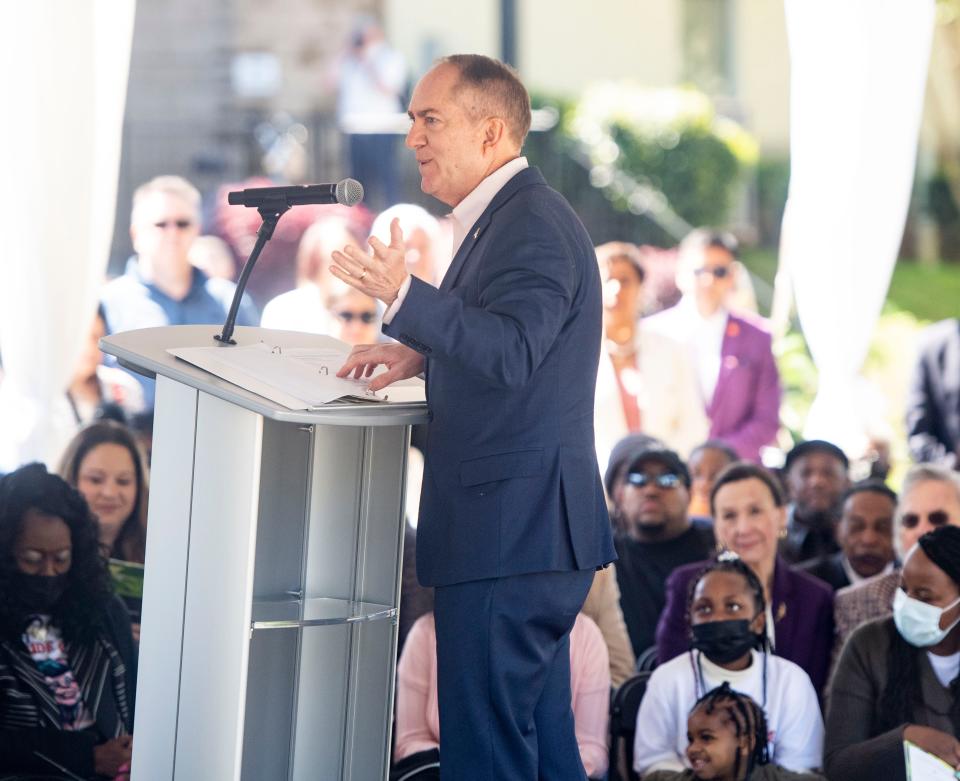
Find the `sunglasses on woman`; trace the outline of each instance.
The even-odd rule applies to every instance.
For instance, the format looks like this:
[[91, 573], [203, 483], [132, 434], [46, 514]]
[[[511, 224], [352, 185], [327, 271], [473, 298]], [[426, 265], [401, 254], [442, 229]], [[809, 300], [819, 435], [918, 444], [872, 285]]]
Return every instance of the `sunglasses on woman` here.
[[377, 316], [376, 312], [364, 311], [365, 312], [340, 311], [336, 312], [336, 316], [347, 324], [351, 323], [356, 319], [360, 321], [364, 324], [370, 324], [376, 321]]
[[700, 276], [704, 274], [712, 274], [715, 279], [722, 279], [726, 277], [731, 273], [731, 269], [726, 266], [719, 266], [717, 267], [701, 267], [694, 270], [695, 275]]

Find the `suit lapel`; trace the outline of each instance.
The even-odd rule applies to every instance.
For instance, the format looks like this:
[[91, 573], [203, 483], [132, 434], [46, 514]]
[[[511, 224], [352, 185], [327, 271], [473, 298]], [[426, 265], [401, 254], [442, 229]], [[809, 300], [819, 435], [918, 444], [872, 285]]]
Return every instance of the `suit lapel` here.
[[708, 415], [712, 420], [720, 408], [722, 400], [727, 388], [729, 376], [737, 366], [739, 362], [738, 358], [741, 329], [740, 325], [732, 315], [728, 315], [727, 322], [724, 327], [724, 334], [721, 346], [721, 356], [720, 367], [717, 380], [709, 407]]
[[792, 587], [786, 563], [778, 556], [775, 562], [775, 566], [771, 598], [774, 625], [775, 647], [786, 648], [793, 646], [793, 620], [786, 620], [788, 612], [788, 603], [791, 597]]
[[446, 292], [453, 288], [461, 275], [468, 259], [478, 240], [483, 234], [492, 219], [492, 215], [521, 189], [529, 185], [546, 184], [539, 170], [534, 167], [529, 167], [520, 171], [511, 178], [507, 182], [498, 192], [473, 226], [469, 229], [455, 255], [440, 285], [440, 290]]
[[458, 280], [464, 266], [479, 237], [490, 221], [491, 213], [489, 207], [471, 228], [464, 238], [440, 285], [440, 290], [445, 292], [450, 290]]

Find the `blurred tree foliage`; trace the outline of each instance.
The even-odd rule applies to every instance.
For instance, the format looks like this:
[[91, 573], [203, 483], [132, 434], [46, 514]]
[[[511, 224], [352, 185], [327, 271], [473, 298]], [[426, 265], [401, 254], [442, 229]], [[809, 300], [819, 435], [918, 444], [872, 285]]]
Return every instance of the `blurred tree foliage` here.
[[551, 131], [531, 134], [526, 147], [527, 155], [570, 200], [597, 242], [618, 239], [672, 247], [692, 225], [725, 225], [737, 200], [745, 176], [757, 161], [757, 148], [754, 139], [736, 123], [717, 115], [709, 98], [693, 89], [649, 89], [629, 83], [611, 82], [591, 86], [575, 101], [540, 94], [532, 96], [535, 107], [555, 110], [558, 122]]

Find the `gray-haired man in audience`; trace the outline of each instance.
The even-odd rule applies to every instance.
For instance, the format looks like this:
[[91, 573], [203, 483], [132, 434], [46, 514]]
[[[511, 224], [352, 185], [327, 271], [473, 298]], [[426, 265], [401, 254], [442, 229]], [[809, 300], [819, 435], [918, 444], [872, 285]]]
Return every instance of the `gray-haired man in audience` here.
[[[918, 464], [911, 468], [904, 481], [895, 520], [895, 532], [898, 551], [901, 559], [923, 534], [946, 524], [960, 526], [960, 475], [942, 467], [930, 464]], [[837, 649], [841, 647], [847, 636], [860, 624], [873, 619], [891, 615], [893, 598], [900, 583], [900, 574], [897, 570], [839, 590], [835, 596], [835, 621], [837, 636]]]

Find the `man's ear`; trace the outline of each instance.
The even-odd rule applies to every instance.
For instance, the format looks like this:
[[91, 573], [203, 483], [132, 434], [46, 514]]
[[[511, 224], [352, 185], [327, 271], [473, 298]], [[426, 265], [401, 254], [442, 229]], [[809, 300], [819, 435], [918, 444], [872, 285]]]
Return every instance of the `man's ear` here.
[[508, 134], [504, 121], [498, 117], [491, 117], [484, 120], [483, 135], [483, 141], [484, 151], [496, 149], [506, 138]]

